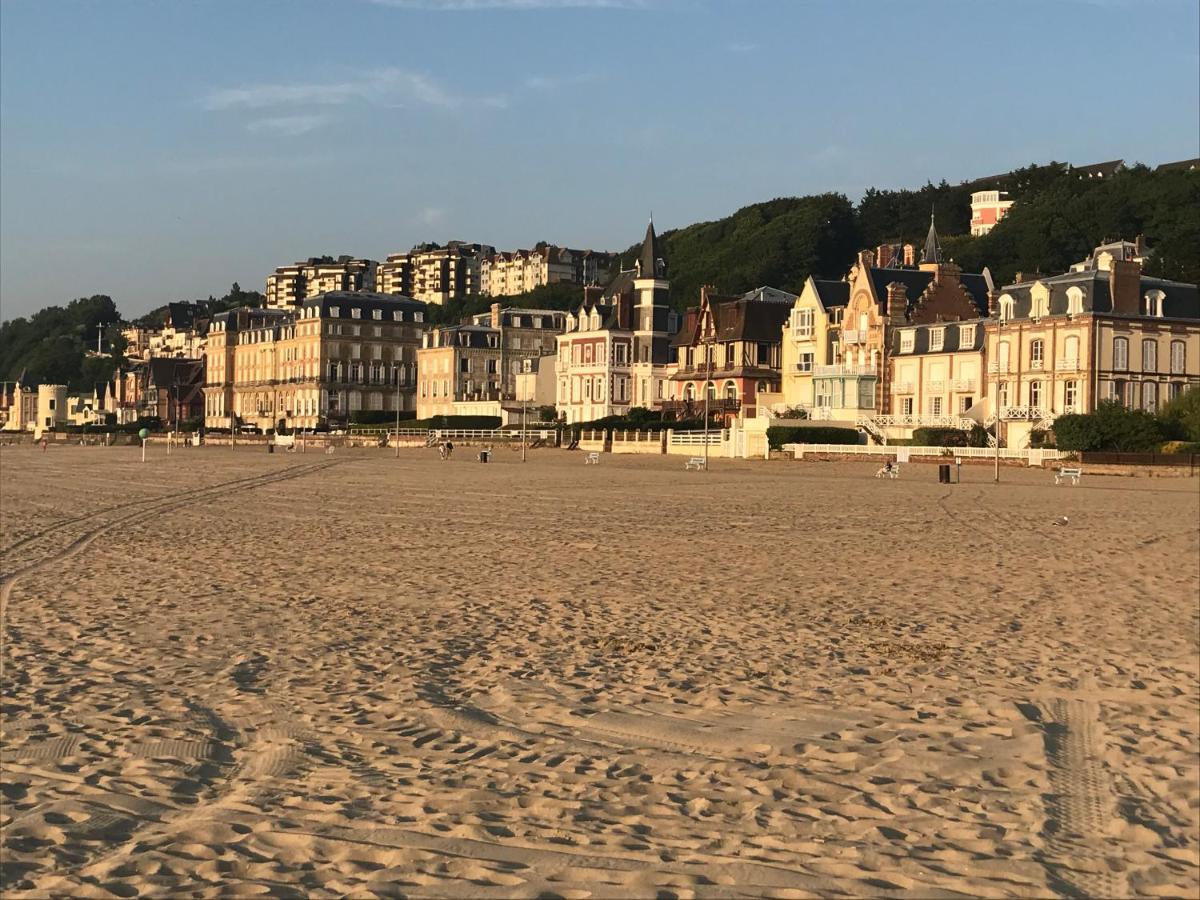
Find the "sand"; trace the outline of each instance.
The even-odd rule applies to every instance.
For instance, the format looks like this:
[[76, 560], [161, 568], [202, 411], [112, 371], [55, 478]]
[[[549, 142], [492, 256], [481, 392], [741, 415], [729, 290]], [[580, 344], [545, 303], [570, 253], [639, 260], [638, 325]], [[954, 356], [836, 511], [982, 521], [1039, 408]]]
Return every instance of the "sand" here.
[[445, 464], [430, 450], [297, 455], [195, 448], [139, 463], [136, 448], [21, 448], [0, 455], [3, 562], [3, 885], [6, 896], [409, 896], [420, 897], [1195, 896], [1200, 887], [1200, 480], [1087, 478], [1080, 487], [1054, 487], [1048, 472], [1007, 469], [997, 489], [987, 468], [964, 468], [965, 484], [938, 485], [933, 467], [907, 466], [900, 481], [879, 482], [860, 464], [715, 461], [710, 473], [684, 472], [681, 457], [611, 457], [586, 468], [577, 452], [535, 450], [525, 466], [508, 450], [484, 467], [463, 447]]

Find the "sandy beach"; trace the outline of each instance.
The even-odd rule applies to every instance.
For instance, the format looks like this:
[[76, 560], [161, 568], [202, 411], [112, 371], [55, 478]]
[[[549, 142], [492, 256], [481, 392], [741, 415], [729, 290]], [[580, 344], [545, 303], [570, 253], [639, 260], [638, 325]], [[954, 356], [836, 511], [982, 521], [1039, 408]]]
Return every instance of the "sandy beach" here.
[[270, 455], [251, 449], [152, 450], [54, 447], [0, 452], [3, 541], [2, 873], [5, 896], [807, 897], [1196, 896], [1200, 882], [1200, 479], [1086, 478], [1079, 487], [1054, 487], [1049, 472], [1006, 469], [997, 488], [987, 467], [963, 468], [964, 484], [938, 485], [934, 467], [909, 466], [897, 482], [872, 479], [873, 465], [714, 461], [710, 473], [684, 472], [681, 457], [605, 457], [597, 467], [566, 451], [502, 452], [485, 467], [464, 447], [445, 463], [431, 450]]

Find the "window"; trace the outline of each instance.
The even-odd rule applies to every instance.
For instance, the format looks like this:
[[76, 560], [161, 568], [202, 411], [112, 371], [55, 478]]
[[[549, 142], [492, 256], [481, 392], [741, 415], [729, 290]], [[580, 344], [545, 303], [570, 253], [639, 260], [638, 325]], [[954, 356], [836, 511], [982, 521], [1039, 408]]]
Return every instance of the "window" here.
[[460, 359], [460, 373], [468, 373], [471, 371], [470, 362], [469, 358], [464, 357]]
[[1153, 413], [1157, 411], [1158, 403], [1158, 383], [1151, 381], [1146, 381], [1142, 383], [1142, 400], [1141, 407], [1145, 412]]
[[900, 345], [900, 353], [911, 353], [914, 349], [914, 343], [915, 333], [910, 330], [901, 332]]
[[797, 370], [804, 373], [812, 372], [813, 369], [814, 353], [801, 353], [799, 356], [799, 361], [797, 364]]
[[1127, 338], [1123, 337], [1115, 337], [1113, 341], [1113, 361], [1112, 366], [1114, 370], [1121, 371], [1126, 371], [1128, 368], [1128, 353], [1129, 343]]
[[1030, 382], [1029, 389], [1029, 399], [1031, 407], [1041, 408], [1042, 404], [1043, 388], [1042, 382], [1038, 381]]
[[1082, 314], [1083, 310], [1083, 290], [1077, 286], [1073, 286], [1067, 289], [1067, 312], [1068, 316], [1073, 316]]
[[1078, 336], [1068, 336], [1064, 342], [1064, 362], [1070, 365], [1077, 366], [1078, 364], [1080, 342]]
[[976, 325], [963, 325], [959, 327], [959, 345], [960, 349], [965, 349], [973, 347], [976, 335]]
[[861, 333], [867, 331], [869, 326], [869, 318], [868, 314], [864, 312], [859, 314], [858, 321], [858, 329]]
[[1044, 341], [1040, 339], [1034, 339], [1030, 345], [1030, 356], [1031, 368], [1035, 369], [1039, 369], [1043, 368], [1044, 362]]
[[1149, 317], [1163, 317], [1163, 312], [1162, 302], [1165, 297], [1165, 292], [1156, 289], [1148, 292], [1144, 298], [1144, 314]]
[[724, 390], [726, 400], [737, 401], [737, 388], [735, 383], [731, 381], [726, 383]]
[[340, 318], [340, 308], [336, 306], [331, 306], [329, 309], [329, 313], [330, 317], [335, 318]]
[[768, 343], [759, 343], [757, 346], [757, 365], [764, 367], [771, 365], [771, 345]]
[[945, 328], [939, 327], [930, 329], [930, 351], [941, 351], [944, 345]]
[[1121, 380], [1110, 381], [1110, 388], [1109, 399], [1124, 405], [1128, 405], [1129, 396], [1128, 395], [1128, 382]]
[[1009, 382], [1005, 381], [998, 384], [997, 397], [997, 406], [1001, 409], [1009, 405]]
[[1168, 399], [1172, 401], [1179, 397], [1183, 390], [1183, 384], [1178, 382], [1173, 382], [1168, 385]]
[[1171, 342], [1170, 353], [1170, 370], [1172, 374], [1183, 374], [1185, 371], [1186, 357], [1186, 345], [1184, 341], [1180, 340], [1175, 340]]
[[938, 416], [942, 415], [943, 403], [943, 398], [939, 396], [940, 397], [933, 397], [929, 399], [929, 415]]
[[1157, 354], [1157, 339], [1144, 339], [1142, 342], [1142, 372], [1156, 373], [1158, 369]]
[[725, 369], [733, 368], [735, 361], [735, 349], [733, 343], [728, 343], [725, 348]]
[[688, 383], [685, 390], [685, 400], [691, 401], [695, 399], [695, 385], [691, 383]]
[[376, 320], [382, 320], [382, 311], [378, 309], [372, 310], [372, 318]]
[[1008, 372], [1010, 364], [1010, 345], [1008, 341], [1002, 341], [999, 345], [999, 353], [998, 368], [1000, 372]]
[[1065, 411], [1069, 412], [1073, 412], [1077, 411], [1078, 397], [1078, 382], [1074, 380], [1069, 380], [1064, 383], [1064, 397]]
[[813, 335], [814, 325], [814, 311], [810, 309], [804, 309], [795, 312], [794, 324], [793, 329], [795, 338], [808, 338]]
[[974, 399], [970, 396], [964, 396], [960, 398], [960, 413], [965, 414], [974, 404]]
[[492, 375], [497, 374], [497, 367], [498, 361], [494, 359], [487, 359], [487, 374]]
[[627, 358], [627, 345], [621, 343], [615, 344], [615, 361], [617, 365], [622, 365], [626, 364]]
[[356, 319], [361, 318], [361, 308], [351, 308], [351, 318]]
[[709, 401], [715, 401], [717, 398], [716, 388], [715, 384], [711, 382], [707, 382], [705, 388], [706, 396]]
[[1014, 313], [1015, 302], [1011, 295], [1004, 294], [999, 298], [999, 308], [1000, 318], [1001, 322], [1013, 319]]
[[901, 399], [901, 413], [904, 415], [912, 415], [913, 411], [913, 397], [905, 397]]
[[1036, 320], [1049, 315], [1049, 291], [1043, 284], [1037, 283], [1031, 290], [1031, 300], [1030, 317]]
[[656, 393], [659, 400], [663, 399], [663, 380], [656, 380]]

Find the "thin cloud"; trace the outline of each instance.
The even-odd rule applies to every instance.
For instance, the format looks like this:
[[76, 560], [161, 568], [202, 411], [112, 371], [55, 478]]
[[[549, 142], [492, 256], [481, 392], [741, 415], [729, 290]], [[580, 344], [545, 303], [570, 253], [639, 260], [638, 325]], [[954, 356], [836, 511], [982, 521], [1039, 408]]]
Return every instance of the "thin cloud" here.
[[658, 0], [370, 0], [377, 5], [405, 9], [452, 12], [492, 10], [509, 10], [513, 11], [567, 9], [647, 9]]
[[357, 101], [390, 106], [420, 105], [448, 109], [460, 107], [463, 101], [426, 74], [388, 67], [367, 72], [356, 78], [333, 82], [283, 83], [250, 85], [214, 90], [203, 98], [203, 105], [207, 110], [262, 109], [299, 105], [318, 106], [341, 105]]
[[759, 45], [755, 43], [745, 42], [735, 42], [728, 45], [727, 49], [731, 52], [738, 53], [748, 53], [757, 50]]
[[252, 133], [260, 133], [278, 136], [292, 137], [306, 134], [324, 126], [331, 121], [330, 117], [323, 115], [296, 115], [290, 116], [270, 117], [249, 122], [246, 126], [246, 130]]

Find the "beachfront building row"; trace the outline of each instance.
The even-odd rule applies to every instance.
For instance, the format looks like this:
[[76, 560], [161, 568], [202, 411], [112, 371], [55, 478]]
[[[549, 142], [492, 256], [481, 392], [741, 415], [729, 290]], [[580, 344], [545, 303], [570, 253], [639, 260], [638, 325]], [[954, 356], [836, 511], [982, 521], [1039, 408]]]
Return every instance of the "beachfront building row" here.
[[332, 292], [305, 299], [292, 311], [244, 308], [214, 315], [205, 350], [204, 420], [207, 427], [220, 428], [254, 426], [264, 430], [279, 426], [305, 428], [346, 421], [357, 410], [415, 412], [417, 354], [425, 326], [426, 305], [408, 298], [365, 292]]
[[480, 268], [480, 291], [483, 295], [496, 297], [515, 296], [549, 284], [566, 283], [581, 285], [604, 284], [610, 280], [610, 272], [617, 258], [614, 254], [577, 250], [540, 243], [535, 249], [496, 253], [483, 259]]
[[943, 258], [932, 226], [921, 264], [907, 267], [890, 246], [862, 253], [844, 282], [809, 279], [793, 308], [782, 338], [782, 391], [776, 408], [798, 407], [813, 418], [853, 422], [877, 437], [909, 437], [915, 427], [967, 427], [976, 422], [995, 432], [997, 415], [1009, 442], [1027, 440], [1034, 429], [1048, 427], [1059, 414], [1093, 411], [1105, 399], [1152, 412], [1182, 391], [1200, 385], [1200, 304], [1196, 286], [1143, 276], [1141, 266], [1148, 253], [1142, 243], [1121, 241], [1099, 246], [1090, 257], [1059, 276], [1029, 278], [1019, 275], [1014, 283], [998, 289], [987, 272], [968, 275]]
[[417, 419], [424, 419], [437, 415], [484, 415], [508, 419], [521, 402], [537, 405], [554, 405], [554, 395], [538, 396], [536, 391], [517, 392], [521, 373], [532, 369], [528, 361], [555, 357], [557, 336], [565, 329], [567, 312], [557, 310], [503, 307], [495, 302], [488, 312], [474, 316], [462, 324], [432, 328], [423, 334], [418, 356]]

